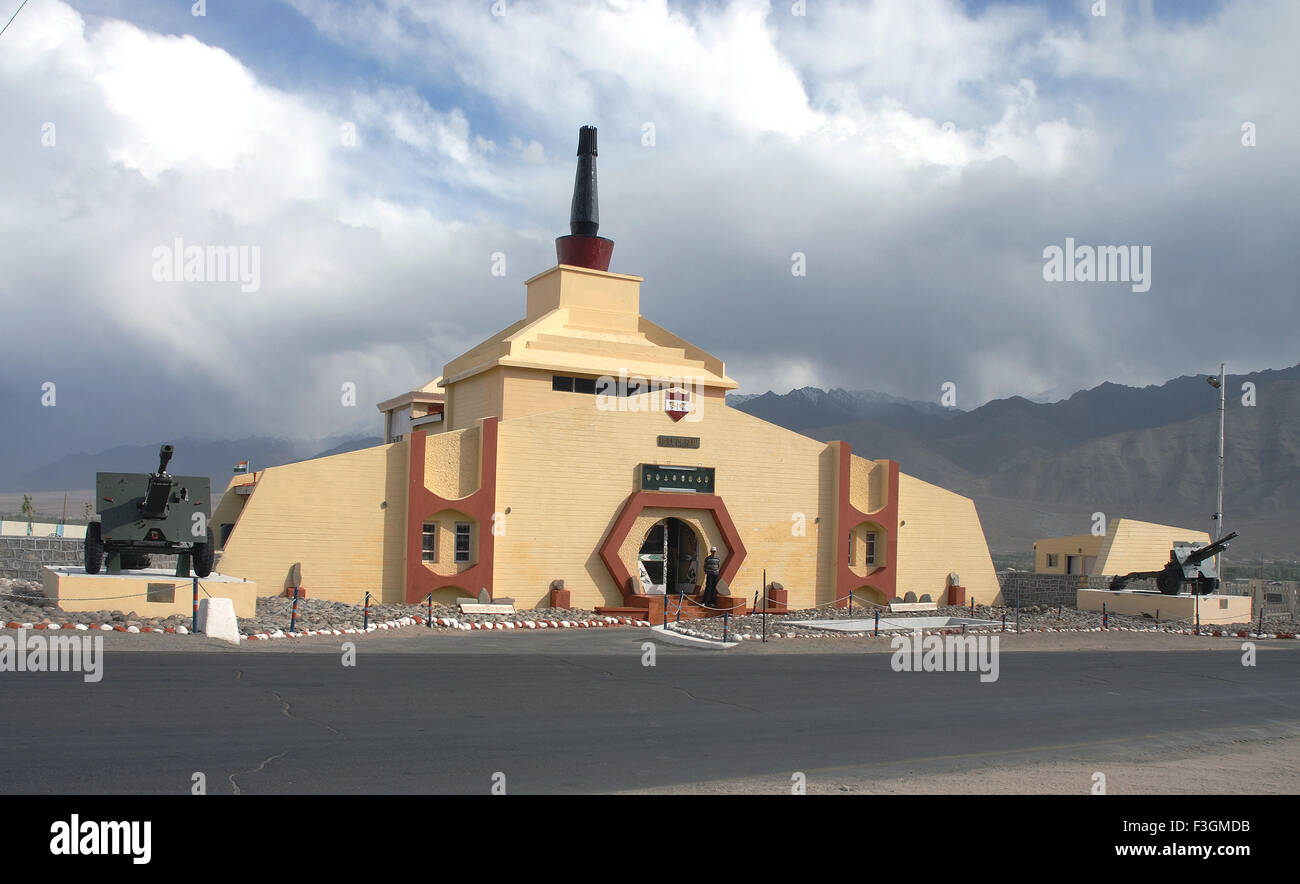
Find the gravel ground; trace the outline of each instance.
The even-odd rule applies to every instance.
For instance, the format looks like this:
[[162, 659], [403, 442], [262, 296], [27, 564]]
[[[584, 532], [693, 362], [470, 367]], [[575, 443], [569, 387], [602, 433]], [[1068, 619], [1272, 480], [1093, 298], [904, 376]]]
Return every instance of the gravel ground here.
[[[190, 628], [193, 615], [183, 614], [163, 618], [142, 616], [133, 611], [65, 612], [43, 594], [40, 584], [28, 581], [0, 579], [0, 627], [7, 622], [60, 625], [65, 623], [135, 627], [141, 630]], [[362, 628], [364, 621], [363, 606], [310, 598], [299, 600], [296, 631]], [[596, 620], [602, 616], [588, 610], [543, 608], [520, 610], [516, 615], [460, 614], [455, 606], [433, 605], [432, 612], [436, 624], [436, 617], [466, 623], [529, 620]], [[239, 632], [244, 635], [290, 631], [292, 599], [284, 597], [257, 598], [255, 617], [238, 619]], [[428, 610], [426, 605], [388, 605], [371, 603], [369, 620], [372, 624], [417, 617], [424, 618]]]
[[[61, 625], [65, 623], [106, 624], [144, 630], [189, 627], [193, 619], [187, 614], [162, 618], [142, 616], [133, 611], [66, 612], [44, 596], [39, 583], [0, 578], [0, 625], [6, 622]], [[297, 631], [362, 628], [363, 606], [311, 598], [298, 601]], [[825, 607], [793, 611], [785, 615], [768, 615], [768, 634], [826, 637], [827, 631], [801, 626], [802, 621], [818, 619], [871, 619], [872, 611], [856, 605], [851, 611], [845, 608]], [[528, 620], [583, 620], [600, 618], [593, 610], [547, 608], [519, 609], [517, 615], [461, 614], [454, 606], [434, 605], [433, 617], [465, 623]], [[1030, 605], [1020, 610], [1020, 626], [1024, 630], [1049, 628], [1094, 629], [1101, 625], [1100, 613]], [[255, 617], [238, 619], [239, 631], [245, 635], [289, 631], [292, 599], [284, 597], [259, 597]], [[371, 604], [370, 623], [379, 623], [426, 615], [426, 605]], [[1111, 614], [1109, 621], [1111, 627], [1152, 628], [1172, 632], [1190, 627], [1190, 623], [1162, 621], [1158, 627], [1151, 618]], [[722, 638], [722, 617], [682, 622], [680, 629], [703, 637]], [[999, 622], [1005, 613], [1008, 630], [1015, 628], [1015, 608], [975, 605], [973, 617]], [[729, 635], [761, 634], [763, 618], [751, 615], [729, 618]], [[1265, 633], [1300, 634], [1300, 619], [1277, 615], [1264, 620]], [[970, 607], [941, 606], [938, 611], [896, 615], [972, 617]], [[1253, 633], [1258, 623], [1242, 623], [1225, 626], [1203, 626], [1203, 632], [1230, 635], [1242, 630]]]
[[[872, 620], [874, 611], [855, 606], [851, 612], [846, 608], [826, 607], [794, 611], [782, 616], [767, 615], [767, 634], [779, 633], [783, 636], [828, 636], [836, 633], [800, 625], [802, 621], [859, 619]], [[1101, 612], [1083, 611], [1069, 607], [1028, 606], [1020, 610], [1019, 622], [1022, 630], [1053, 628], [1058, 629], [1095, 629], [1102, 625]], [[912, 612], [893, 615], [882, 612], [882, 616], [905, 617], [923, 617], [936, 616], [963, 617], [995, 621], [1000, 625], [1004, 614], [1008, 631], [1015, 629], [1016, 608], [976, 605], [972, 616], [970, 606], [940, 606], [936, 612]], [[1113, 628], [1137, 628], [1176, 632], [1195, 625], [1184, 621], [1161, 621], [1158, 626], [1152, 618], [1111, 614], [1108, 625]], [[677, 628], [689, 634], [720, 639], [723, 632], [723, 621], [720, 616], [682, 622]], [[729, 618], [728, 636], [761, 635], [762, 616], [749, 615]], [[1300, 622], [1289, 616], [1264, 618], [1265, 633], [1300, 634]], [[1258, 622], [1201, 627], [1203, 632], [1214, 634], [1216, 630], [1226, 635], [1240, 631], [1255, 632]]]

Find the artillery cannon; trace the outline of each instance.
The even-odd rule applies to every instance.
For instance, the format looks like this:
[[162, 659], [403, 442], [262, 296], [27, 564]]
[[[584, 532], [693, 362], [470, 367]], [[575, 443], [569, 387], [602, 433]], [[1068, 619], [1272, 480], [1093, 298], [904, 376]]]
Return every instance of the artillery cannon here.
[[195, 576], [206, 577], [211, 573], [214, 557], [213, 533], [208, 525], [210, 492], [210, 481], [207, 477], [171, 475], [166, 471], [174, 454], [174, 446], [165, 444], [160, 447], [158, 471], [147, 474], [100, 472], [96, 474], [96, 499], [99, 512], [87, 527], [84, 548], [85, 572], [96, 575], [107, 560], [108, 574], [119, 574], [123, 568], [133, 570], [149, 567], [152, 554], [177, 554], [177, 576], [189, 577], [192, 566]]
[[1186, 542], [1176, 542], [1171, 550], [1169, 562], [1159, 571], [1131, 572], [1127, 574], [1113, 577], [1109, 585], [1110, 591], [1121, 591], [1129, 581], [1144, 579], [1155, 579], [1158, 590], [1164, 595], [1176, 595], [1186, 591], [1195, 595], [1210, 594], [1219, 588], [1220, 579], [1212, 559], [1225, 549], [1231, 540], [1237, 536], [1237, 532], [1233, 532], [1213, 543], [1205, 544]]

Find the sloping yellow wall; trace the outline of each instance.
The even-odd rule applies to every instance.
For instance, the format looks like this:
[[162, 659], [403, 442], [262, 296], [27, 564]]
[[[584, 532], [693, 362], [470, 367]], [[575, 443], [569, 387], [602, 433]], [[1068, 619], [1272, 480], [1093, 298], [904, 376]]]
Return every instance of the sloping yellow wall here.
[[1207, 532], [1116, 517], [1110, 521], [1107, 534], [1098, 557], [1095, 573], [1112, 576], [1137, 571], [1159, 570], [1168, 562], [1174, 541], [1183, 541], [1207, 543], [1211, 540]]
[[484, 417], [501, 416], [503, 388], [503, 370], [499, 367], [495, 367], [464, 380], [446, 385], [446, 403], [445, 432], [470, 428]]
[[263, 595], [281, 595], [291, 566], [301, 561], [303, 582], [309, 596], [359, 604], [367, 590], [386, 603], [403, 600], [406, 515], [408, 440], [259, 471], [256, 489], [249, 497], [220, 558], [219, 572], [256, 581]]
[[999, 585], [979, 518], [973, 500], [899, 472], [898, 580], [897, 593], [901, 597], [910, 590], [919, 596], [929, 593], [937, 602], [945, 591], [949, 572], [956, 572], [967, 590], [967, 598], [982, 604], [992, 603], [999, 595]]

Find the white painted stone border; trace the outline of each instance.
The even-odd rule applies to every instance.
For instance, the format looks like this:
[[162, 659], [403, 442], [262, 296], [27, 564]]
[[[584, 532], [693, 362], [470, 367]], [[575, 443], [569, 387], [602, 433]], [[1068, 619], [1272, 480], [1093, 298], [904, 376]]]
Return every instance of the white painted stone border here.
[[675, 629], [668, 628], [662, 625], [651, 626], [651, 637], [669, 643], [705, 650], [718, 650], [725, 651], [739, 646], [739, 641], [730, 641], [725, 643], [717, 639], [700, 637]]

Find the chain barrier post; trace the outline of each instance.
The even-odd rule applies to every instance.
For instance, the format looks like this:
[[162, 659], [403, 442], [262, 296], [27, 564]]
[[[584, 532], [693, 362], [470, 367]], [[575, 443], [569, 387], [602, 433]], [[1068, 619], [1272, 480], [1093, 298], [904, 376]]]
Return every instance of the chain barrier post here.
[[192, 624], [192, 632], [197, 634], [198, 630], [199, 593], [198, 582], [198, 576], [193, 576], [193, 601]]
[[299, 592], [299, 587], [295, 586], [294, 590], [291, 614], [290, 634], [296, 631], [296, 620], [298, 608]]
[[364, 599], [363, 616], [363, 630], [368, 630], [368, 620], [370, 600], [370, 592], [366, 591]]

